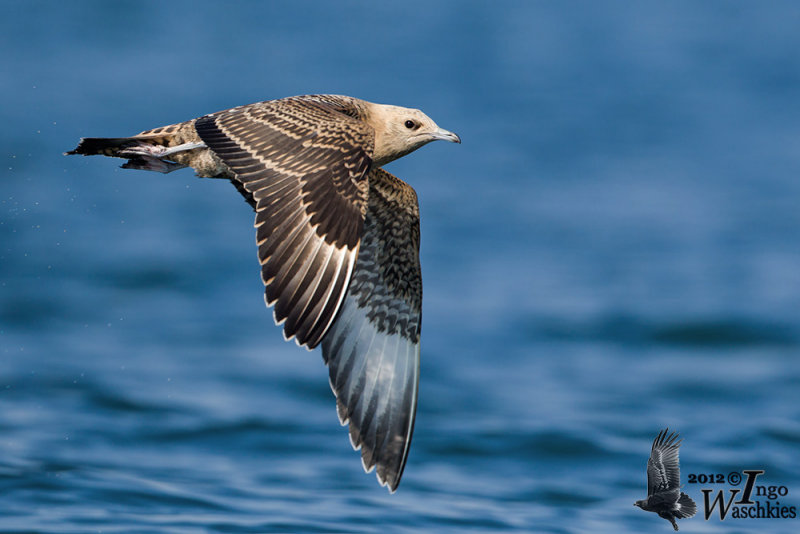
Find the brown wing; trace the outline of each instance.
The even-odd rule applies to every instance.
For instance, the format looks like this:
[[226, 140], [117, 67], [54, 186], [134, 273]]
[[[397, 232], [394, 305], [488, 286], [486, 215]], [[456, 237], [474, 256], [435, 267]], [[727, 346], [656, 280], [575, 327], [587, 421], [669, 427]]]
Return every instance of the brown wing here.
[[255, 202], [257, 237], [267, 305], [273, 306], [276, 323], [284, 323], [284, 334], [288, 340], [294, 336], [298, 344], [313, 348], [321, 341], [342, 302], [356, 259], [366, 211], [368, 188], [366, 173], [370, 166], [375, 133], [366, 124], [313, 97], [296, 97], [244, 106], [197, 119], [195, 127], [200, 138], [230, 169]]
[[340, 312], [322, 342], [323, 356], [328, 365], [331, 386], [337, 398], [337, 409], [342, 424], [349, 424], [351, 442], [356, 449], [360, 448], [364, 467], [368, 472], [375, 466], [378, 480], [392, 491], [397, 488], [406, 462], [413, 430], [417, 399], [420, 353], [419, 345], [422, 289], [419, 259], [419, 216], [416, 195], [411, 187], [382, 169], [372, 169], [369, 174], [370, 187], [368, 208], [358, 260]]

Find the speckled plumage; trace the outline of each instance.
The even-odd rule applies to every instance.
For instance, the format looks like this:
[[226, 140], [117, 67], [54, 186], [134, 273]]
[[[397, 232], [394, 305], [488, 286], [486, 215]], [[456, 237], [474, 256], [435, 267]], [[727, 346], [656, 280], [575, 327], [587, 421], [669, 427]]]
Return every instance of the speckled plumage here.
[[256, 235], [267, 304], [273, 308], [276, 323], [283, 325], [284, 336], [310, 349], [321, 343], [342, 424], [349, 424], [352, 446], [360, 449], [365, 470], [376, 468], [378, 479], [392, 491], [397, 488], [406, 462], [414, 423], [418, 388], [422, 287], [419, 260], [419, 211], [414, 189], [379, 167], [436, 139], [461, 142], [457, 135], [440, 128], [421, 111], [372, 103], [341, 95], [308, 95], [241, 106], [177, 124], [156, 128], [128, 138], [85, 138], [71, 154], [98, 155], [126, 158], [125, 168], [167, 172], [186, 167], [194, 168], [199, 177], [228, 178], [256, 211]]

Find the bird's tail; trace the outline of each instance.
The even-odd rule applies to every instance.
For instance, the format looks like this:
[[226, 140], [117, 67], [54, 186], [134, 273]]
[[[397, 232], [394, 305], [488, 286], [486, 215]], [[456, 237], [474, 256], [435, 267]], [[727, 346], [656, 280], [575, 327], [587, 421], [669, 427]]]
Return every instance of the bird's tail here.
[[120, 154], [127, 149], [141, 145], [141, 142], [134, 137], [129, 137], [125, 138], [82, 138], [76, 148], [70, 151], [65, 153], [65, 155], [103, 155], [113, 157], [125, 157]]
[[146, 170], [167, 173], [186, 166], [172, 161], [170, 156], [178, 153], [205, 147], [204, 143], [187, 143], [175, 145], [173, 140], [163, 135], [139, 135], [134, 137], [114, 138], [82, 138], [76, 148], [64, 154], [67, 155], [101, 155], [128, 159], [128, 162], [122, 165], [123, 168]]
[[674, 513], [677, 518], [687, 518], [691, 517], [695, 515], [697, 511], [697, 507], [695, 502], [685, 493], [681, 492], [678, 502], [678, 509]]

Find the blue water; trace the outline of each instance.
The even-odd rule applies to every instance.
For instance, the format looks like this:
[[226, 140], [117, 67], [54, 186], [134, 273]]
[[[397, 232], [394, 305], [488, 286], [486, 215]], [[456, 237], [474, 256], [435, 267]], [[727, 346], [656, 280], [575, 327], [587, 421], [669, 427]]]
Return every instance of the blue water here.
[[[73, 533], [328, 532], [672, 532], [668, 522], [631, 506], [645, 494], [645, 466], [652, 438], [665, 425], [681, 431], [683, 489], [702, 504], [701, 485], [687, 483], [687, 474], [763, 468], [763, 484], [787, 486], [782, 505], [800, 506], [800, 9], [795, 2], [472, 2], [200, 3], [134, 2], [5, 2], [0, 20], [0, 147], [0, 531]], [[417, 189], [420, 198], [425, 292], [421, 389], [413, 447], [399, 492], [391, 496], [363, 471], [338, 420], [321, 357], [285, 342], [263, 305], [250, 209], [227, 182], [196, 179], [188, 169], [168, 175], [121, 170], [113, 159], [62, 157], [83, 136], [120, 136], [254, 101], [319, 91], [420, 108], [463, 138], [463, 146], [435, 143], [389, 166]], [[685, 532], [798, 532], [797, 520], [704, 520], [700, 515], [680, 522]]]

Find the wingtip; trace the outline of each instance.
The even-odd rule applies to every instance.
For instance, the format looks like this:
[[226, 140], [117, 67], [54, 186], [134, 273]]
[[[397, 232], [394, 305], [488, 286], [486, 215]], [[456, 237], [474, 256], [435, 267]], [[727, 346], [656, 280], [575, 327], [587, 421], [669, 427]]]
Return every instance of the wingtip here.
[[380, 486], [387, 488], [387, 489], [390, 494], [394, 494], [397, 490], [399, 486], [400, 480], [399, 476], [395, 477], [391, 480], [388, 478], [381, 477], [379, 470], [374, 467], [369, 470], [375, 469], [376, 477]]
[[399, 486], [399, 480], [398, 480], [393, 484], [387, 483], [383, 484], [388, 490], [390, 494], [395, 494]]
[[364, 448], [362, 443], [356, 443], [353, 438], [353, 434], [349, 432], [350, 441], [351, 445], [355, 451], [362, 451], [361, 458], [362, 469], [368, 474], [373, 471], [380, 486], [386, 487], [390, 494], [394, 494], [396, 492], [400, 482], [403, 471], [402, 469], [392, 477], [383, 476], [378, 462], [374, 462], [369, 465], [364, 454]]

